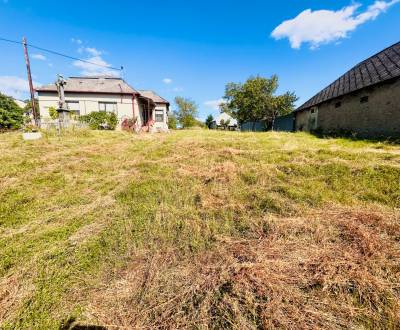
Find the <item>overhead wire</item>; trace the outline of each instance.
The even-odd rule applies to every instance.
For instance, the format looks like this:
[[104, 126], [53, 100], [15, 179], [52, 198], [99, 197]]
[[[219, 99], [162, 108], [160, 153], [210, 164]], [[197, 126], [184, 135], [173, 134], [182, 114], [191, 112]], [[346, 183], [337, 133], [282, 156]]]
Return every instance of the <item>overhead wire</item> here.
[[[27, 46], [45, 52], [55, 55], [81, 62], [105, 68], [119, 71], [123, 71], [123, 65], [119, 68], [113, 67], [108, 65], [104, 65], [75, 57], [45, 48], [27, 43]], [[0, 37], [0, 41], [23, 45], [23, 42], [18, 41]]]

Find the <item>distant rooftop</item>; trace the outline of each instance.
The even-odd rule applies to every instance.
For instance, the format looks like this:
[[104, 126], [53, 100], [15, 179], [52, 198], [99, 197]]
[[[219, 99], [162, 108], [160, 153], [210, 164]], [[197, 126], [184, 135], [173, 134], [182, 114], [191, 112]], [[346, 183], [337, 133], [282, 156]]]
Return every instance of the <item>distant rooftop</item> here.
[[350, 93], [394, 78], [400, 77], [400, 42], [389, 47], [360, 63], [350, 70], [327, 87], [321, 91], [296, 110], [297, 111], [309, 108], [324, 102]]

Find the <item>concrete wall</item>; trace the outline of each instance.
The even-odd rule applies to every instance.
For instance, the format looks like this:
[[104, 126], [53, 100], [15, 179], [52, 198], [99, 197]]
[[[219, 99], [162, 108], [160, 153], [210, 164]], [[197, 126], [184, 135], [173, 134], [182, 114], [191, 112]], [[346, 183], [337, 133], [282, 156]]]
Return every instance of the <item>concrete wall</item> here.
[[[382, 84], [367, 88], [345, 96], [323, 103], [314, 109], [314, 113], [309, 109], [296, 113], [296, 130], [300, 130], [309, 131], [315, 129], [319, 130], [324, 133], [355, 133], [361, 137], [400, 136], [400, 79], [388, 83]], [[368, 96], [368, 102], [361, 103], [361, 98]]]
[[[67, 101], [78, 101], [79, 103], [80, 115], [85, 115], [99, 110], [99, 102], [108, 102], [117, 103], [116, 114], [120, 124], [125, 118], [133, 118], [132, 95], [95, 94], [71, 93], [66, 93], [65, 97]], [[48, 108], [53, 107], [58, 108], [58, 98], [57, 93], [39, 92], [38, 97], [40, 110], [40, 114], [42, 122], [51, 121]], [[135, 101], [135, 116], [139, 117], [139, 105], [136, 98]]]
[[[168, 108], [166, 104], [163, 104], [159, 103], [161, 104], [156, 104], [156, 107], [154, 111], [153, 112], [153, 119], [155, 122], [153, 126], [155, 130], [166, 131], [168, 130]], [[155, 114], [156, 110], [162, 110], [163, 112], [163, 122], [157, 122], [155, 118]]]

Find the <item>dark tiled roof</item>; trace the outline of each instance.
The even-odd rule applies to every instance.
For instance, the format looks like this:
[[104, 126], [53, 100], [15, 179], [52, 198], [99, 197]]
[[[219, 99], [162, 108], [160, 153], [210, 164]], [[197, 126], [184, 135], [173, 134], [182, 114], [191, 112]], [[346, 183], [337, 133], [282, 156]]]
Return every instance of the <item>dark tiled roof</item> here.
[[[126, 83], [123, 79], [119, 78], [102, 76], [103, 77], [71, 77], [67, 79], [67, 83], [65, 87], [65, 92], [90, 93], [100, 93], [105, 94], [109, 93], [114, 94], [138, 94], [138, 92]], [[39, 92], [57, 92], [57, 88], [55, 84], [49, 84], [36, 89]]]
[[169, 102], [157, 94], [153, 91], [147, 90], [139, 90], [139, 93], [143, 96], [152, 100], [153, 102], [163, 104], [169, 104]]
[[391, 46], [357, 65], [335, 81], [330, 85], [317, 94], [296, 110], [299, 111], [319, 104], [334, 98], [342, 96], [360, 89], [380, 83], [393, 78], [400, 77], [400, 42]]

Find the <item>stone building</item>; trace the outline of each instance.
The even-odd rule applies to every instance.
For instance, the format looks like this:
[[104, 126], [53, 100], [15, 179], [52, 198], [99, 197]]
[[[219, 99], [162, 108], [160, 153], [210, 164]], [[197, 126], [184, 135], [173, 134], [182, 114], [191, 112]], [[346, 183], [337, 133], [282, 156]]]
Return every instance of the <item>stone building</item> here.
[[400, 42], [391, 46], [357, 65], [309, 100], [295, 111], [295, 130], [300, 131], [314, 131], [329, 134], [335, 133], [342, 134], [354, 134], [361, 137], [400, 137]]

